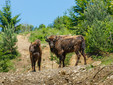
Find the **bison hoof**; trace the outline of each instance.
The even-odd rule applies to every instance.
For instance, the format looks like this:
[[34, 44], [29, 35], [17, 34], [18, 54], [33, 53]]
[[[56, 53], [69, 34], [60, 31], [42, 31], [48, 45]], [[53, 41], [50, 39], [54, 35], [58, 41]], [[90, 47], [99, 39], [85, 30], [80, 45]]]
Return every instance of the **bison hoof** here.
[[61, 66], [58, 67], [61, 68]]
[[86, 65], [86, 63], [83, 64]]
[[30, 71], [33, 72], [37, 72], [35, 71]]

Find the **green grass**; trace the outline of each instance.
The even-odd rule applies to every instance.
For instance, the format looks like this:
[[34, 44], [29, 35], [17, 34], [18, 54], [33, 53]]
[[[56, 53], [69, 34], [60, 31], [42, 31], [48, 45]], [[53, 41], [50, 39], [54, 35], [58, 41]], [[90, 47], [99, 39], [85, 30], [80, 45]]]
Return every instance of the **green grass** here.
[[113, 54], [110, 54], [108, 55], [97, 56], [93, 55], [91, 56], [94, 61], [101, 61], [102, 62], [101, 65], [109, 65], [113, 64]]
[[100, 64], [105, 65], [109, 65], [113, 64], [113, 55], [108, 55], [110, 56], [105, 56], [101, 61], [103, 62]]
[[53, 28], [49, 29], [51, 28], [41, 28], [43, 29], [39, 29], [31, 32], [31, 34], [29, 38], [29, 41], [32, 42], [36, 40], [36, 39], [40, 39], [42, 42], [43, 44], [45, 41], [45, 36], [56, 35], [67, 35], [71, 34], [71, 30], [70, 32], [69, 30], [65, 28], [65, 29], [60, 30]]
[[94, 68], [96, 66], [94, 66], [90, 64], [90, 65], [87, 66], [86, 69], [87, 70]]
[[[70, 53], [66, 55], [65, 61], [65, 65], [68, 66], [70, 64], [70, 60], [72, 56], [74, 53]], [[56, 61], [59, 65], [59, 59], [56, 57], [57, 56], [52, 53], [50, 53], [50, 60], [53, 61], [51, 60], [56, 60]]]

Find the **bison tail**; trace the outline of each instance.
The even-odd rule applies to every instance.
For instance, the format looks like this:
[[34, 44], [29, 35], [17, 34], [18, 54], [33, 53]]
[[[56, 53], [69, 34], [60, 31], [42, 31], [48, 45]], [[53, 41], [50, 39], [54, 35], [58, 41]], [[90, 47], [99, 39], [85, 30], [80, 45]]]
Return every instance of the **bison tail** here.
[[84, 51], [85, 47], [85, 41], [83, 37], [81, 37], [82, 39], [82, 43], [81, 47]]

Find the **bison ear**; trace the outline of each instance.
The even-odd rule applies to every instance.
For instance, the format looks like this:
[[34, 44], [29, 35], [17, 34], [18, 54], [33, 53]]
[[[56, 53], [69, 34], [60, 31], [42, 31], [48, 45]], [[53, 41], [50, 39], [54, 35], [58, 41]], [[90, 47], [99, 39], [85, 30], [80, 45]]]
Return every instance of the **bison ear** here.
[[58, 36], [57, 35], [54, 39], [54, 41], [57, 41], [58, 40]]

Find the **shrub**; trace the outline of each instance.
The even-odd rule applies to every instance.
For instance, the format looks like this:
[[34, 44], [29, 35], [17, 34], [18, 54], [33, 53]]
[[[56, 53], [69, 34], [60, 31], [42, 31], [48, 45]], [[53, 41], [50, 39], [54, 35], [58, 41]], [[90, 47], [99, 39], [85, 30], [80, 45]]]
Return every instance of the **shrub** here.
[[9, 28], [11, 27], [9, 25], [8, 28], [5, 28], [3, 33], [1, 33], [2, 38], [1, 36], [0, 49], [0, 72], [8, 72], [11, 68], [12, 70], [13, 65], [11, 61], [11, 59], [17, 58], [15, 57], [19, 54], [18, 53], [16, 50], [17, 47], [15, 46], [17, 41], [16, 35], [14, 34], [14, 30]]
[[34, 31], [33, 30], [29, 38], [30, 41], [32, 42], [37, 39], [40, 39], [41, 41], [45, 41], [45, 36], [56, 35], [67, 35], [71, 34], [71, 30], [70, 32], [69, 30], [65, 28], [60, 30], [53, 28], [41, 28], [43, 29], [39, 29]]

